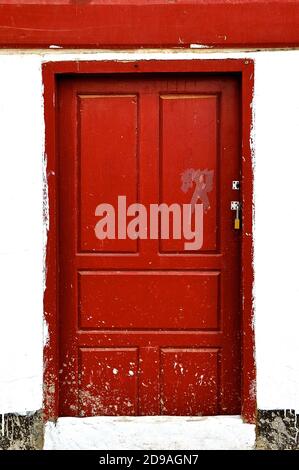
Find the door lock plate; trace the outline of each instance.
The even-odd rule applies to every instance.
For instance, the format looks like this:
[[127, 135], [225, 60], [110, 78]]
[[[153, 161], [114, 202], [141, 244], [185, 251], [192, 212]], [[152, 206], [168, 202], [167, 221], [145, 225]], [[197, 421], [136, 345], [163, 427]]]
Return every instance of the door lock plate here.
[[231, 210], [235, 211], [239, 209], [240, 207], [240, 202], [238, 201], [231, 201]]

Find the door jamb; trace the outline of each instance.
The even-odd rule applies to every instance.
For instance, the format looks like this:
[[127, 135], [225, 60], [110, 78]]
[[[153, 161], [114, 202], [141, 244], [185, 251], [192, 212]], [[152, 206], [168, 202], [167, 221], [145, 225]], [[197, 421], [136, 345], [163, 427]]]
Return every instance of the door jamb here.
[[45, 147], [44, 163], [46, 168], [44, 187], [44, 204], [46, 215], [45, 220], [48, 226], [45, 268], [44, 318], [48, 327], [49, 337], [44, 349], [44, 418], [52, 420], [58, 417], [59, 392], [58, 385], [59, 370], [58, 359], [58, 245], [57, 223], [58, 205], [57, 180], [57, 77], [66, 74], [76, 75], [81, 74], [156, 73], [186, 73], [190, 72], [205, 73], [238, 73], [241, 77], [241, 145], [242, 199], [243, 213], [241, 243], [242, 284], [241, 321], [242, 345], [241, 357], [242, 365], [242, 385], [241, 392], [242, 416], [245, 422], [255, 422], [256, 405], [254, 345], [253, 314], [253, 282], [254, 278], [253, 265], [253, 177], [251, 141], [251, 133], [253, 120], [252, 109], [254, 74], [254, 64], [252, 60], [246, 59], [193, 59], [189, 60], [134, 60], [125, 62], [115, 61], [77, 61], [45, 62], [42, 67], [42, 74], [44, 89]]

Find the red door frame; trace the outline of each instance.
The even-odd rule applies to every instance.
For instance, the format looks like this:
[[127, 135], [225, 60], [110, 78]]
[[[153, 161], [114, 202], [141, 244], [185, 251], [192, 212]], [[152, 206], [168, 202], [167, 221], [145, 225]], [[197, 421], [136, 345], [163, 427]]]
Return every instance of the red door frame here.
[[46, 419], [55, 419], [58, 415], [59, 392], [58, 387], [59, 368], [58, 363], [58, 336], [59, 326], [58, 297], [58, 257], [57, 234], [58, 195], [57, 188], [58, 179], [57, 168], [57, 111], [56, 107], [57, 99], [56, 79], [62, 74], [100, 74], [139, 73], [185, 73], [189, 72], [206, 73], [234, 73], [239, 74], [242, 86], [241, 90], [242, 150], [241, 166], [242, 176], [243, 227], [242, 234], [242, 292], [238, 294], [242, 296], [242, 415], [244, 420], [248, 422], [254, 422], [256, 407], [253, 317], [253, 264], [252, 212], [253, 202], [253, 187], [252, 158], [250, 143], [250, 135], [252, 124], [253, 75], [254, 71], [253, 61], [228, 59], [220, 60], [192, 59], [194, 60], [166, 60], [160, 61], [154, 60], [121, 62], [113, 61], [80, 62], [76, 61], [62, 62], [49, 62], [44, 64], [42, 69], [44, 88], [45, 122], [46, 126], [45, 152], [49, 205], [49, 226], [46, 256], [46, 288], [44, 298], [44, 309], [45, 319], [49, 328], [49, 339], [44, 349], [44, 407]]

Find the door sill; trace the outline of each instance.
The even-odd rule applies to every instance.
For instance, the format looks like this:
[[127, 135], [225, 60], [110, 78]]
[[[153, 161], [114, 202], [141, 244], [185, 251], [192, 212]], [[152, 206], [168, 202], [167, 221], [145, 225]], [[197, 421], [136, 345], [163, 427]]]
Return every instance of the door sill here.
[[230, 450], [253, 450], [255, 443], [255, 425], [244, 423], [240, 416], [207, 416], [203, 417], [159, 416], [130, 417], [126, 416], [114, 417], [102, 416], [98, 417], [81, 418], [65, 417], [59, 418], [57, 422], [47, 422], [45, 428], [45, 450], [187, 450], [213, 450], [217, 449]]

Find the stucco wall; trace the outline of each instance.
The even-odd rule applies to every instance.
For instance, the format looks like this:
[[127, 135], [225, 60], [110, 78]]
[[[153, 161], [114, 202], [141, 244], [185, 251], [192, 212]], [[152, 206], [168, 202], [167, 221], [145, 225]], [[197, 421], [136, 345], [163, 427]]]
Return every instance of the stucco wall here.
[[228, 58], [253, 58], [255, 62], [255, 91], [253, 104], [256, 127], [252, 130], [252, 144], [254, 152], [255, 227], [255, 315], [254, 326], [256, 342], [257, 386], [257, 406], [262, 410], [299, 408], [299, 343], [297, 338], [299, 323], [299, 287], [297, 272], [299, 257], [297, 203], [298, 199], [299, 149], [299, 51], [239, 52], [208, 52], [198, 49], [182, 52], [154, 51], [116, 52], [65, 52], [55, 49], [47, 51], [1, 51], [0, 56], [0, 204], [1, 209], [0, 252], [0, 333], [0, 413], [18, 412], [22, 414], [40, 409], [42, 405], [43, 342], [47, 340], [47, 326], [43, 323], [44, 255], [46, 228], [43, 218], [43, 166], [44, 140], [42, 62], [49, 60], [157, 59]]

